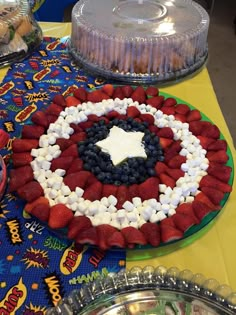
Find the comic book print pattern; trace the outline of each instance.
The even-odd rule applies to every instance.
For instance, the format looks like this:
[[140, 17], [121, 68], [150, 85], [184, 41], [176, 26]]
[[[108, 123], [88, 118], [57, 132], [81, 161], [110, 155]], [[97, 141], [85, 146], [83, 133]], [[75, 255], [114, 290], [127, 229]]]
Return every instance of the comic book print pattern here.
[[[15, 314], [24, 315], [43, 315], [48, 307], [55, 306], [62, 297], [68, 295], [72, 290], [77, 289], [83, 284], [92, 281], [101, 275], [105, 275], [109, 272], [116, 272], [125, 267], [125, 251], [112, 251], [104, 252], [95, 248], [81, 247], [75, 247], [73, 243], [55, 234], [40, 222], [30, 217], [23, 210], [25, 202], [6, 191], [0, 207], [0, 314], [7, 315]], [[40, 110], [47, 106], [56, 93], [70, 94], [74, 88], [81, 86], [91, 89], [104, 83], [101, 79], [86, 75], [83, 70], [77, 67], [70, 58], [65, 45], [58, 39], [46, 37], [40, 48], [28, 59], [23, 62], [12, 65], [0, 87], [0, 128], [9, 133], [10, 139], [6, 147], [0, 151], [10, 172], [10, 161], [12, 141], [20, 135], [22, 126], [30, 123], [30, 117], [36, 110]]]

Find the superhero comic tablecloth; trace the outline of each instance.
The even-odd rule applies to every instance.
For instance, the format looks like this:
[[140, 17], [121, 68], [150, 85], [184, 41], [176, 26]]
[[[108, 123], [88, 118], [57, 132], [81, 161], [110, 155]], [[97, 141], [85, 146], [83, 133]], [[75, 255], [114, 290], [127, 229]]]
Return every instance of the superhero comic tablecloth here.
[[[64, 239], [59, 238], [36, 220], [23, 214], [24, 203], [15, 196], [6, 192], [1, 202], [0, 213], [0, 315], [16, 314], [23, 315], [44, 314], [47, 307], [56, 305], [61, 298], [72, 290], [78, 288], [83, 284], [93, 280], [100, 275], [105, 275], [109, 272], [116, 272], [125, 266], [125, 251], [119, 251], [103, 252], [97, 249], [84, 247], [82, 251], [75, 248], [72, 243]], [[22, 125], [29, 123], [31, 114], [37, 110], [46, 106], [51, 98], [58, 92], [68, 94], [72, 91], [67, 86], [74, 87], [84, 86], [90, 89], [103, 83], [98, 79], [86, 76], [83, 72], [72, 64], [64, 44], [60, 40], [46, 37], [39, 50], [28, 59], [21, 63], [14, 64], [9, 70], [0, 87], [0, 128], [9, 133], [10, 137], [7, 147], [0, 151], [7, 165], [10, 157], [12, 140], [20, 135]]]

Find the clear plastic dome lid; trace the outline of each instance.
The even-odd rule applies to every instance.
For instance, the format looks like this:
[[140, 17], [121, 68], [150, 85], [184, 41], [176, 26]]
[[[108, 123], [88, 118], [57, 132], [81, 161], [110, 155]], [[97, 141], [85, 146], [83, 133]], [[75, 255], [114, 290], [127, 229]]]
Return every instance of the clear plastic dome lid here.
[[209, 18], [207, 12], [200, 6], [193, 1], [189, 0], [161, 0], [157, 1], [153, 0], [128, 0], [124, 1], [116, 0], [91, 0], [83, 1], [84, 3], [79, 2], [80, 8], [79, 12], [77, 12], [78, 18], [82, 24], [97, 30], [99, 32], [112, 36], [118, 36], [128, 38], [137, 36], [146, 38], [185, 34], [207, 27], [209, 22]]

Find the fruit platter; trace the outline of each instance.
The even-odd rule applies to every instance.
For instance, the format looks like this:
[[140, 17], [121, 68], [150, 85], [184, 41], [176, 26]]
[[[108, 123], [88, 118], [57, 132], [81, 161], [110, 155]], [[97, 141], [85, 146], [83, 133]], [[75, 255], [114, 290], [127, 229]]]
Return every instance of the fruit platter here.
[[150, 247], [156, 248], [177, 242], [194, 234], [210, 223], [221, 211], [231, 191], [234, 173], [231, 152], [219, 128], [197, 109], [175, 97], [159, 91], [157, 87], [151, 86], [147, 87], [117, 86], [106, 84], [100, 88], [89, 91], [81, 87], [72, 90], [70, 95], [56, 94], [44, 110], [33, 113], [30, 124], [23, 126], [21, 136], [12, 142], [12, 168], [9, 174], [9, 191], [25, 201], [24, 212], [35, 217], [46, 224], [49, 229], [62, 236], [74, 241], [78, 245], [88, 244], [104, 250], [124, 248], [128, 249]]

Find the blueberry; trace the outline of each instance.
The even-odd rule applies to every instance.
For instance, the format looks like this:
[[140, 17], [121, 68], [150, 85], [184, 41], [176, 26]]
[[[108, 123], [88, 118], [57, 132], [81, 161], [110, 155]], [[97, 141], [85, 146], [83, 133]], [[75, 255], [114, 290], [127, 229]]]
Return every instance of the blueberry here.
[[91, 167], [89, 163], [85, 163], [84, 162], [83, 167], [85, 170], [90, 170]]
[[99, 181], [103, 181], [105, 178], [105, 174], [102, 172], [100, 172], [97, 176], [97, 177]]
[[121, 181], [117, 180], [114, 182], [114, 185], [119, 186], [122, 184]]
[[147, 171], [148, 175], [153, 176], [157, 175], [156, 174], [155, 170], [152, 168], [148, 168]]

